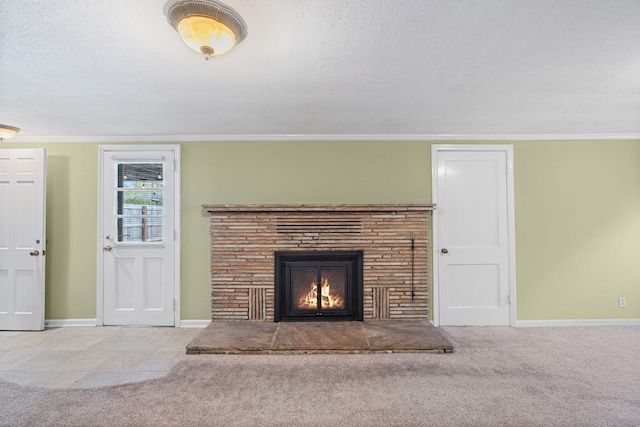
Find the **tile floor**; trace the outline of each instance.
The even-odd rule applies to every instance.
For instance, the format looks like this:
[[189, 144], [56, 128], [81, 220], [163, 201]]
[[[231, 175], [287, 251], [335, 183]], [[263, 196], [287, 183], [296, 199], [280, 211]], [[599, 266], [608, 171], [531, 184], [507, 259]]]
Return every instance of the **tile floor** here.
[[165, 376], [175, 364], [186, 357], [186, 346], [203, 330], [199, 328], [150, 328], [128, 327], [67, 327], [46, 329], [40, 332], [24, 332], [0, 331], [0, 379], [6, 381], [24, 385], [57, 388], [82, 388], [114, 385], [140, 381]]

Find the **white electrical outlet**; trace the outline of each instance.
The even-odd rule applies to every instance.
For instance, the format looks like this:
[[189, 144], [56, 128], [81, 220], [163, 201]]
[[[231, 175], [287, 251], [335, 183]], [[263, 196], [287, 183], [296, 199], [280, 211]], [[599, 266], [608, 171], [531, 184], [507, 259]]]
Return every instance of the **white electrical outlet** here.
[[619, 297], [618, 300], [618, 307], [621, 308], [626, 308], [626, 301], [625, 297]]

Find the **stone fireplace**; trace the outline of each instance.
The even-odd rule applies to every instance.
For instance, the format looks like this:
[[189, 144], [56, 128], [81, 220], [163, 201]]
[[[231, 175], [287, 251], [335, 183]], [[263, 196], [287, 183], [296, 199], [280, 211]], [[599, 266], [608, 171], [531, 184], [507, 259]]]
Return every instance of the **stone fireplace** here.
[[211, 294], [212, 321], [252, 320], [281, 321], [288, 320], [424, 320], [429, 318], [428, 278], [429, 274], [431, 215], [434, 205], [203, 205], [203, 209], [210, 214]]

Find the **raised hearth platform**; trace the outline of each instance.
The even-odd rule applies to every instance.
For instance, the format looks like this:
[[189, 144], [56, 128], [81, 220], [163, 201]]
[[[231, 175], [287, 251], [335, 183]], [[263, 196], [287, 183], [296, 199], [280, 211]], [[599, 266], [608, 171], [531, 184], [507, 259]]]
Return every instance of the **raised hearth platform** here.
[[187, 347], [187, 354], [293, 354], [316, 353], [386, 353], [399, 352], [450, 353], [454, 351], [452, 344], [428, 321], [415, 320], [388, 321], [347, 322], [279, 322], [240, 321], [224, 322], [214, 321], [201, 332]]

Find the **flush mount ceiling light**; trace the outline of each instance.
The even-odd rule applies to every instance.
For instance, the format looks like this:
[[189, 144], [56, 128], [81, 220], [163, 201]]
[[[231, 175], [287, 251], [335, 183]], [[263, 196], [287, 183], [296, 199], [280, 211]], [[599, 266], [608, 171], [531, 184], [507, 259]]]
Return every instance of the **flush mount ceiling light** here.
[[0, 124], [0, 142], [13, 138], [20, 130], [19, 128], [12, 126]]
[[185, 43], [194, 50], [204, 54], [206, 61], [212, 56], [217, 56], [227, 53], [237, 44], [243, 41], [247, 34], [246, 24], [242, 18], [234, 9], [215, 0], [169, 0], [164, 7], [164, 13], [172, 27], [179, 33]]

